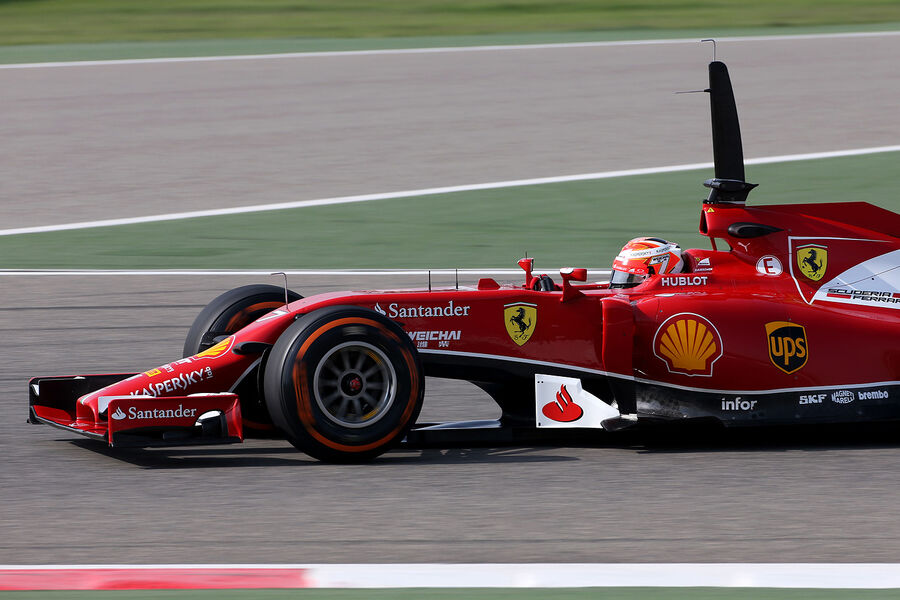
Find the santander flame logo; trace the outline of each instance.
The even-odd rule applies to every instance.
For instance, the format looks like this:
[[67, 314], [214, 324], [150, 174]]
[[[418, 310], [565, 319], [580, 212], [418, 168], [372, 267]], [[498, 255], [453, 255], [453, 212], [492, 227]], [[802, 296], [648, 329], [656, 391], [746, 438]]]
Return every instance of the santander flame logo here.
[[583, 409], [577, 404], [573, 400], [566, 388], [565, 384], [562, 384], [559, 391], [556, 394], [556, 400], [548, 403], [542, 407], [542, 411], [543, 415], [552, 420], [560, 422], [572, 422], [577, 420], [583, 416]]
[[121, 420], [125, 418], [126, 418], [126, 414], [122, 411], [120, 407], [117, 407], [116, 411], [111, 415], [112, 418], [116, 420]]

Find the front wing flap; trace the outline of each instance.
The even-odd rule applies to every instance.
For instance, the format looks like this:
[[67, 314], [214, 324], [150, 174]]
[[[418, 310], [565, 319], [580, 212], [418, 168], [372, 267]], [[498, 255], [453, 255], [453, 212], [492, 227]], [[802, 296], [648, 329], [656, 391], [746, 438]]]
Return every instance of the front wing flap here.
[[108, 420], [108, 439], [110, 446], [134, 446], [240, 442], [243, 438], [239, 397], [231, 393], [212, 394], [207, 393], [163, 398], [132, 396], [100, 397], [101, 402], [108, 402], [106, 413]]

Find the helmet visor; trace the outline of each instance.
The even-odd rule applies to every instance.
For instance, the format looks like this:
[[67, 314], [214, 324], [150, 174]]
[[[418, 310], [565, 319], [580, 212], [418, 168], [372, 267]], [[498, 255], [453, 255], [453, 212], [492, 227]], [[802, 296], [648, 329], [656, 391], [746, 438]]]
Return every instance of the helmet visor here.
[[613, 269], [610, 281], [610, 288], [626, 288], [633, 287], [643, 282], [647, 276], [646, 274], [630, 273]]

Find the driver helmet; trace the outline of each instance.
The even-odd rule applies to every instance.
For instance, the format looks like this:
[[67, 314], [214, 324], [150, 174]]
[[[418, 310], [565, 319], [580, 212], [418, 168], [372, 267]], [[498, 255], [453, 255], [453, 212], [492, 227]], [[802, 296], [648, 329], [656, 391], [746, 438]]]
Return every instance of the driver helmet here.
[[682, 272], [684, 265], [681, 248], [676, 244], [659, 238], [649, 237], [639, 237], [628, 242], [614, 260], [610, 288], [628, 288], [638, 285], [651, 275], [677, 273]]

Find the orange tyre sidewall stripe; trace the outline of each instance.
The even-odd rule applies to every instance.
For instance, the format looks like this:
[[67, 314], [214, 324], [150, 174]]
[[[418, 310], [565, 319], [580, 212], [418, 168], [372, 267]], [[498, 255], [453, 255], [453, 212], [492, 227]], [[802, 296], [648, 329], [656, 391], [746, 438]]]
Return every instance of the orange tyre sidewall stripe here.
[[225, 331], [229, 332], [233, 332], [239, 329], [239, 325], [251, 314], [260, 310], [268, 308], [274, 309], [284, 305], [284, 303], [279, 301], [270, 301], [266, 302], [259, 302], [245, 308], [232, 317], [231, 318], [225, 328]]
[[[399, 433], [405, 426], [417, 403], [412, 400], [418, 396], [419, 378], [413, 357], [401, 344], [399, 349], [403, 355], [410, 373], [410, 396], [399, 426], [377, 441], [368, 444], [355, 446], [337, 443], [321, 435], [315, 428], [315, 423], [311, 409], [311, 403], [307, 393], [308, 387], [308, 380], [305, 364], [300, 360], [296, 360], [292, 375], [293, 377], [298, 415], [305, 430], [318, 442], [332, 449], [344, 452], [364, 452], [376, 448]], [[396, 334], [377, 321], [363, 318], [354, 317], [334, 320], [315, 330], [302, 345], [296, 356], [302, 357], [313, 343], [327, 331], [346, 324], [359, 324], [372, 326], [399, 343], [401, 341]]]

